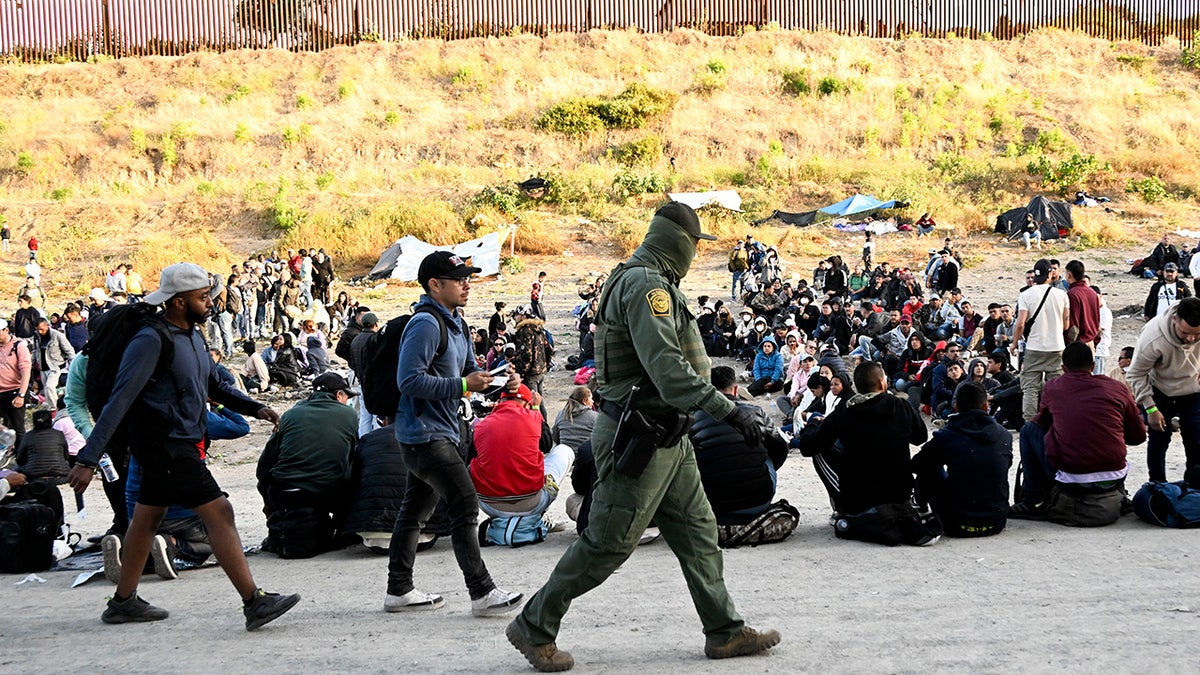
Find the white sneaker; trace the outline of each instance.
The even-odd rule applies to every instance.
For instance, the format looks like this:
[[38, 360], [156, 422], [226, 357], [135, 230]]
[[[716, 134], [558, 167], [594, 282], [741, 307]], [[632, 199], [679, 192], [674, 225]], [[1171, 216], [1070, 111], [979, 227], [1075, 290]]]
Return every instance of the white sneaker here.
[[172, 580], [179, 577], [170, 558], [166, 541], [162, 535], [156, 535], [152, 543], [150, 553], [155, 572], [160, 578], [167, 580]]
[[400, 596], [389, 594], [385, 596], [384, 609], [387, 612], [426, 611], [440, 608], [445, 605], [443, 597], [439, 595], [426, 593], [414, 589], [409, 592]]
[[547, 533], [556, 533], [565, 531], [567, 528], [567, 521], [560, 521], [551, 519], [548, 515], [543, 515], [543, 522]]
[[472, 615], [479, 617], [499, 616], [510, 613], [520, 607], [523, 600], [523, 595], [519, 593], [508, 592], [498, 588], [494, 588], [486, 595], [472, 601]]

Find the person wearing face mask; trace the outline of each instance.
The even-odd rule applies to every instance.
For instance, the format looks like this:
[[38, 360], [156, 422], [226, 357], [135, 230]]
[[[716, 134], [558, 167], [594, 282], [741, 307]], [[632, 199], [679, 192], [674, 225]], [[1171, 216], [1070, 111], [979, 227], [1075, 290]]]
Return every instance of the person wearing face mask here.
[[[705, 634], [704, 655], [713, 659], [747, 656], [768, 650], [782, 639], [776, 630], [760, 632], [748, 627], [736, 610], [723, 579], [723, 558], [717, 543], [717, 524], [710, 504], [705, 497], [693, 447], [686, 434], [689, 413], [701, 410], [733, 427], [753, 447], [764, 437], [760, 416], [736, 405], [710, 383], [710, 363], [685, 295], [677, 288], [695, 260], [699, 240], [717, 238], [702, 231], [700, 220], [690, 207], [673, 201], [659, 209], [650, 222], [645, 239], [632, 256], [613, 271], [597, 311], [596, 370], [601, 413], [593, 427], [592, 440], [598, 478], [593, 489], [588, 527], [563, 555], [543, 588], [533, 595], [505, 633], [509, 641], [539, 671], [566, 671], [575, 665], [571, 655], [557, 648], [556, 637], [572, 600], [598, 587], [630, 557], [652, 518], [678, 559]], [[628, 411], [636, 411], [646, 424], [630, 424]], [[626, 646], [626, 651], [636, 651], [636, 641]], [[656, 647], [647, 645], [646, 659]]]
[[[312, 394], [283, 414], [279, 429], [268, 441], [257, 465], [258, 490], [263, 497], [269, 532], [273, 523], [284, 511], [304, 508], [316, 510], [318, 517], [332, 518], [334, 526], [340, 523], [349, 507], [353, 491], [351, 470], [358, 440], [358, 416], [350, 401], [358, 394], [340, 374], [329, 372], [314, 378]], [[315, 551], [331, 550], [333, 528], [328, 528], [329, 539], [314, 546]]]

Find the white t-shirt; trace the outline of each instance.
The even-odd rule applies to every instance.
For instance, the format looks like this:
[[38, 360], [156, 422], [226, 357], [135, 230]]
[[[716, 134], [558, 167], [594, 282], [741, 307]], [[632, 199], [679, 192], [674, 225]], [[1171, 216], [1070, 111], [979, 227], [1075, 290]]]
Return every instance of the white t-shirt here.
[[[1018, 313], [1023, 310], [1027, 312], [1024, 338], [1027, 350], [1043, 352], [1061, 352], [1065, 349], [1063, 316], [1069, 305], [1069, 299], [1067, 293], [1055, 285], [1037, 284], [1021, 292], [1018, 299], [1017, 309]], [[1036, 311], [1037, 315], [1032, 331], [1029, 330], [1028, 321]], [[1041, 303], [1045, 296], [1045, 305]], [[1042, 304], [1040, 312], [1036, 310]]]
[[1164, 314], [1169, 307], [1179, 301], [1178, 290], [1177, 283], [1173, 282], [1169, 283], [1163, 282], [1159, 289], [1157, 296], [1157, 301], [1156, 316]]
[[1099, 309], [1099, 339], [1096, 345], [1095, 354], [1096, 358], [1106, 358], [1110, 356], [1110, 351], [1112, 339], [1113, 313], [1106, 305], [1101, 305]]

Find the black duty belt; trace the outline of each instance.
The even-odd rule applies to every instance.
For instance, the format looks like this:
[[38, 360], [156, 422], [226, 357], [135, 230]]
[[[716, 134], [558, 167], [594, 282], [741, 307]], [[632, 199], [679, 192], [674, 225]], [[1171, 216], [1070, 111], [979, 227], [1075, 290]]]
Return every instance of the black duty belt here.
[[619, 421], [623, 411], [623, 407], [619, 404], [615, 402], [607, 400], [600, 400], [600, 411], [609, 416], [613, 419]]

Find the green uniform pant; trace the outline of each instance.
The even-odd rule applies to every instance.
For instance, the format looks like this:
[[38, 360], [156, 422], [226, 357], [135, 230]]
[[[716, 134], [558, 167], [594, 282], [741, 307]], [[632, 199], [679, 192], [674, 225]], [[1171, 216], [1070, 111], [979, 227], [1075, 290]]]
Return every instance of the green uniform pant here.
[[632, 554], [651, 518], [678, 559], [709, 644], [723, 644], [745, 625], [729, 597], [723, 578], [723, 558], [717, 544], [717, 524], [702, 487], [692, 445], [686, 436], [674, 446], [658, 449], [640, 478], [632, 479], [615, 471], [615, 458], [610, 447], [617, 422], [602, 413], [595, 423], [592, 439], [598, 475], [587, 530], [564, 553], [545, 585], [529, 599], [516, 623], [526, 638], [536, 645], [554, 642], [571, 601], [603, 583]]

